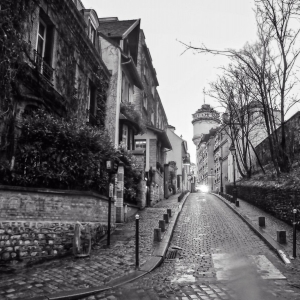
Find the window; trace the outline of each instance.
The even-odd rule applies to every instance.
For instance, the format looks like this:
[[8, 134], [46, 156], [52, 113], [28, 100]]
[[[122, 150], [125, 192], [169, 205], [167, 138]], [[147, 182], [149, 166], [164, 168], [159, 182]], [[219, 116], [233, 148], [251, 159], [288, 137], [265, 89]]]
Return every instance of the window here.
[[128, 140], [129, 136], [128, 131], [128, 127], [127, 125], [123, 125], [122, 128], [122, 142], [126, 150], [128, 147]]
[[91, 21], [88, 22], [90, 23], [89, 30], [89, 37], [93, 44], [95, 45], [96, 37], [96, 30], [92, 23], [91, 22]]
[[143, 102], [143, 106], [147, 111], [147, 95], [144, 91]]
[[152, 111], [151, 116], [151, 120], [153, 126], [154, 124], [154, 112]]
[[132, 103], [132, 88], [130, 82], [128, 85], [128, 102]]
[[96, 125], [96, 89], [92, 82], [90, 81], [89, 80], [88, 92], [87, 103], [86, 107], [87, 117], [87, 122], [88, 122], [93, 125]]
[[54, 29], [53, 24], [52, 26], [48, 20], [47, 24], [42, 17], [44, 14], [41, 9], [41, 14], [38, 25], [37, 37], [36, 48], [34, 52], [34, 61], [36, 62], [38, 70], [47, 80], [52, 81], [53, 77], [53, 70], [52, 66], [53, 45]]
[[152, 86], [151, 91], [154, 98], [155, 96], [155, 91], [156, 87], [154, 86]]
[[135, 150], [145, 150], [146, 153], [146, 144], [147, 146], [146, 140], [135, 140]]
[[37, 53], [42, 57], [44, 57], [45, 48], [46, 36], [46, 27], [45, 23], [41, 20], [39, 22], [38, 36], [37, 39]]

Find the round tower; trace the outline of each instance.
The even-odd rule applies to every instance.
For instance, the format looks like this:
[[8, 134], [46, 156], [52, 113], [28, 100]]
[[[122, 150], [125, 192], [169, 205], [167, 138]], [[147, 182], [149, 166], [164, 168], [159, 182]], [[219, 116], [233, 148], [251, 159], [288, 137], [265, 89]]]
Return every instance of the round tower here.
[[196, 146], [197, 146], [201, 138], [202, 134], [208, 134], [211, 128], [214, 128], [218, 126], [221, 122], [219, 113], [208, 104], [203, 104], [201, 108], [196, 111], [192, 116], [193, 116], [193, 122], [192, 120], [193, 128], [193, 141]]

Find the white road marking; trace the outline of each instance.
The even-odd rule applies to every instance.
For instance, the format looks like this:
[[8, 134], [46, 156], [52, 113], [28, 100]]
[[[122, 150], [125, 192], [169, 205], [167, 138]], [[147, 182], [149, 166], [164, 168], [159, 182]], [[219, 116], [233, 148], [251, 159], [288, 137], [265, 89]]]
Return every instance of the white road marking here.
[[255, 277], [258, 273], [262, 279], [272, 280], [285, 279], [287, 278], [263, 255], [249, 255], [246, 257], [234, 254], [222, 253], [217, 254], [212, 254], [212, 258], [214, 267], [216, 274], [217, 280], [236, 280], [243, 277]]
[[268, 280], [272, 279], [273, 280], [282, 279], [286, 279], [286, 277], [282, 275], [282, 274], [267, 258], [263, 255], [249, 255], [250, 259], [256, 264], [258, 272], [263, 279], [268, 279]]

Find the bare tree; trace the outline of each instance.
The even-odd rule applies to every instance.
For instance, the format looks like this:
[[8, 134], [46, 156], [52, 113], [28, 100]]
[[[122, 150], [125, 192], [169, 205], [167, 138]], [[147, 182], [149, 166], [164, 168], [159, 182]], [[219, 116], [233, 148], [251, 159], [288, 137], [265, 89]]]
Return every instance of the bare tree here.
[[254, 147], [253, 143], [262, 128], [261, 118], [257, 112], [260, 108], [260, 106], [251, 96], [250, 92], [252, 83], [242, 72], [242, 71], [231, 65], [226, 69], [224, 69], [224, 75], [219, 77], [218, 81], [210, 83], [211, 89], [209, 95], [218, 100], [221, 106], [225, 108], [226, 112], [223, 116], [223, 121], [227, 126], [224, 127], [227, 133], [236, 147], [238, 156], [237, 163], [238, 170], [242, 177], [251, 177], [253, 169], [253, 154], [254, 154], [263, 172], [264, 171]]
[[[285, 117], [287, 111], [299, 100], [292, 93], [298, 83], [298, 79], [295, 75], [295, 65], [300, 52], [300, 48], [296, 41], [300, 31], [299, 15], [300, 9], [299, 1], [295, 0], [256, 0], [256, 13], [258, 32], [258, 42], [251, 44], [246, 44], [242, 50], [238, 51], [232, 49], [222, 50], [222, 51], [210, 49], [203, 45], [199, 47], [195, 47], [182, 43], [186, 47], [185, 51], [190, 50], [194, 50], [199, 53], [208, 53], [216, 55], [224, 55], [230, 58], [235, 65], [235, 67], [243, 72], [244, 76], [253, 82], [249, 91], [253, 99], [261, 103], [269, 142], [269, 149], [274, 166], [278, 175], [282, 172], [289, 172], [291, 168], [291, 158], [287, 149]], [[281, 112], [278, 120], [277, 116], [277, 112]], [[280, 125], [280, 131], [275, 129]]]

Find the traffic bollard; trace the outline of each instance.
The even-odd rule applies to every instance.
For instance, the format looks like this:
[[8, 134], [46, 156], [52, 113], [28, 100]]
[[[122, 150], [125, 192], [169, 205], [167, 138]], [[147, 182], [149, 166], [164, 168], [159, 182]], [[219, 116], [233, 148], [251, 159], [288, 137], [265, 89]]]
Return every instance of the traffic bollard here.
[[165, 220], [159, 220], [159, 227], [161, 230], [161, 232], [164, 232], [165, 230]]
[[163, 216], [163, 220], [164, 219], [166, 224], [170, 223], [169, 222], [169, 215], [168, 214], [164, 214]]
[[297, 209], [293, 209], [293, 258], [296, 258], [296, 226], [297, 222], [296, 221], [296, 217]]
[[265, 217], [261, 216], [259, 217], [258, 218], [258, 223], [260, 227], [265, 227]]
[[167, 209], [167, 214], [168, 212], [169, 217], [172, 217], [172, 213], [171, 209]]
[[161, 240], [161, 228], [155, 228], [154, 231], [154, 242], [160, 242]]
[[286, 231], [282, 230], [278, 230], [277, 233], [277, 242], [281, 244], [286, 244]]
[[135, 216], [136, 220], [136, 267], [138, 270], [139, 266], [139, 216], [138, 214]]

